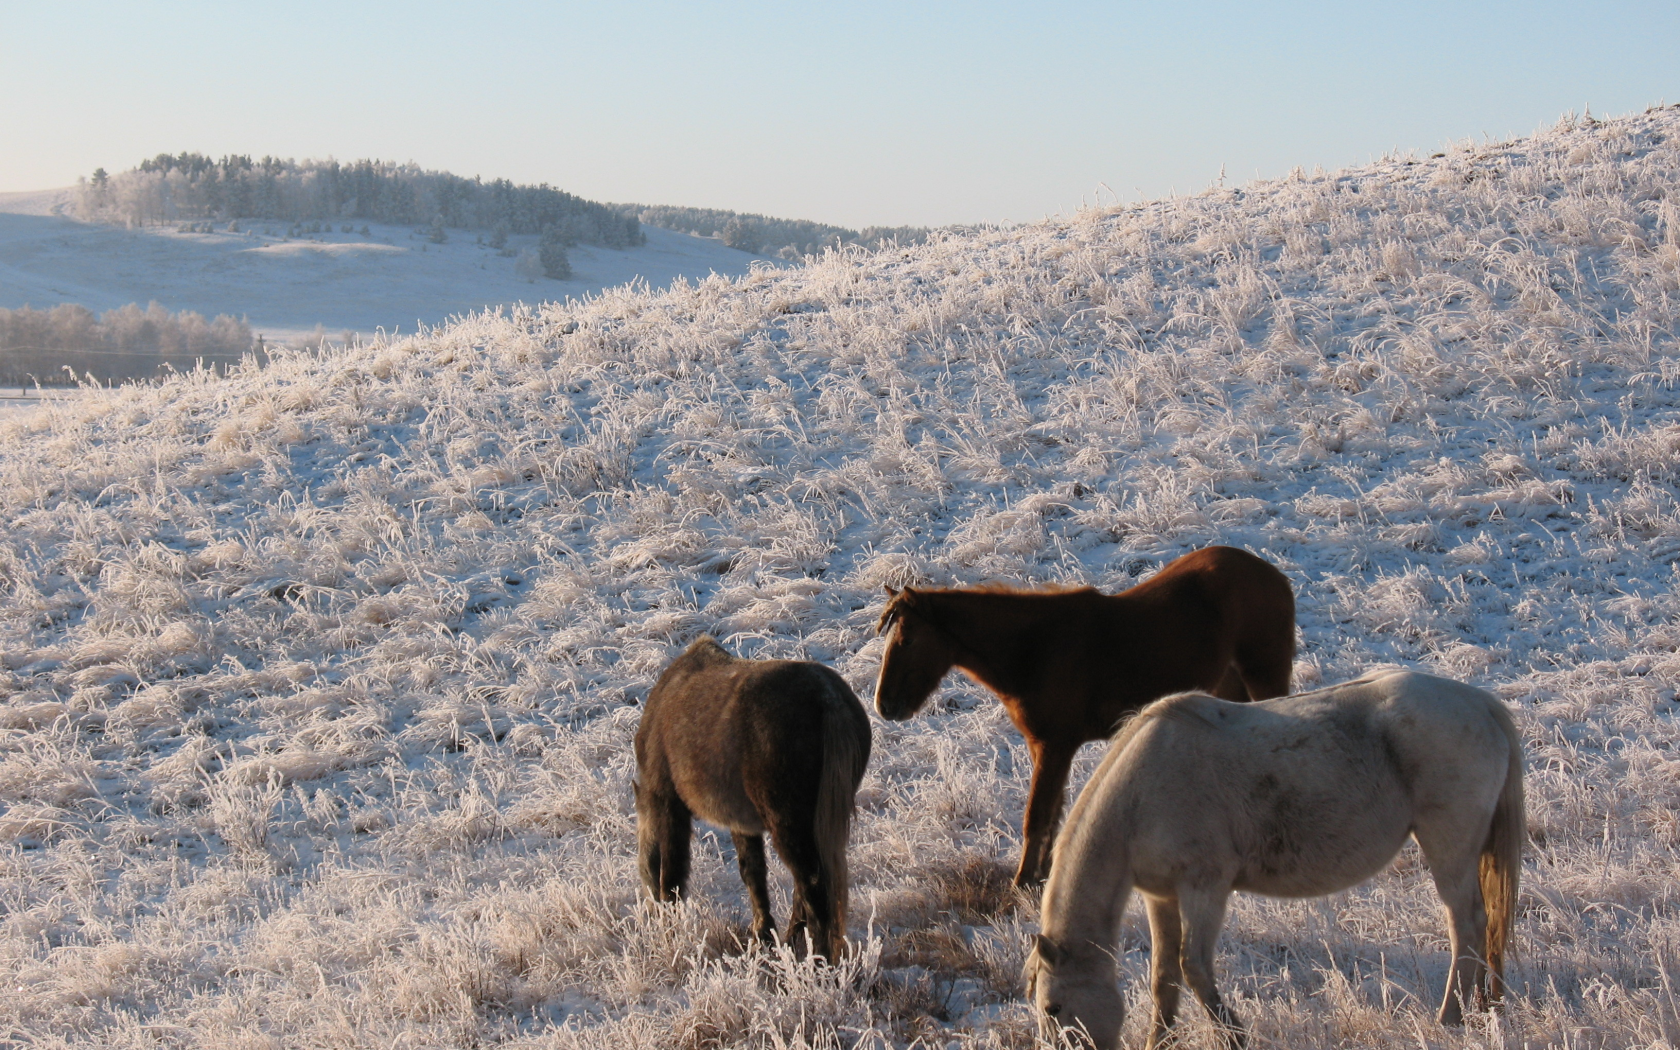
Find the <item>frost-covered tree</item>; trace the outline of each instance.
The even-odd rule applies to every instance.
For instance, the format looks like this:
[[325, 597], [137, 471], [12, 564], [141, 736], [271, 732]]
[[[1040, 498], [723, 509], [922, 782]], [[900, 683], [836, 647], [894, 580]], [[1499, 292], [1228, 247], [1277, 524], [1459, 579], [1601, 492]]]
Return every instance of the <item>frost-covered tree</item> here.
[[636, 216], [641, 223], [700, 236], [720, 238], [726, 245], [754, 253], [773, 253], [789, 259], [796, 259], [850, 243], [876, 249], [892, 244], [908, 246], [925, 242], [931, 230], [923, 227], [868, 227], [861, 231], [810, 221], [784, 219], [717, 209], [622, 204], [616, 206], [623, 214]]
[[762, 234], [754, 223], [738, 215], [728, 219], [721, 232], [721, 239], [726, 246], [754, 254], [762, 250]]
[[132, 224], [199, 219], [255, 218], [300, 223], [354, 219], [402, 225], [481, 230], [505, 225], [511, 234], [537, 234], [552, 227], [560, 228], [569, 241], [629, 248], [645, 242], [638, 219], [619, 208], [589, 201], [546, 185], [516, 185], [507, 180], [485, 181], [383, 161], [303, 161], [235, 155], [213, 160], [200, 154], [159, 155], [122, 174], [83, 182], [78, 209], [85, 219]]
[[0, 382], [62, 382], [67, 364], [79, 375], [90, 374], [103, 381], [154, 377], [164, 365], [188, 371], [200, 360], [236, 360], [253, 347], [252, 333], [246, 321], [222, 314], [211, 321], [192, 311], [173, 313], [154, 302], [144, 309], [133, 303], [97, 316], [82, 306], [65, 304], [43, 311], [26, 306], [16, 310], [0, 309]]
[[544, 277], [559, 280], [571, 279], [572, 270], [562, 236], [557, 232], [552, 230], [545, 233], [539, 245], [538, 255]]
[[544, 269], [537, 249], [527, 248], [519, 252], [514, 264], [515, 274], [532, 282], [544, 275]]

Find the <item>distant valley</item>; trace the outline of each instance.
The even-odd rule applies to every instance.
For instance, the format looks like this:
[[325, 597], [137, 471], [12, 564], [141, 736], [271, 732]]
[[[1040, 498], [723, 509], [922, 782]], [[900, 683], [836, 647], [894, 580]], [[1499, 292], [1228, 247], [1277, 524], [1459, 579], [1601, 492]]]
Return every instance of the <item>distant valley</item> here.
[[[715, 209], [596, 203], [544, 185], [523, 186], [378, 161], [303, 161], [161, 154], [115, 176], [100, 169], [77, 187], [0, 195], [0, 383], [64, 385], [75, 377], [113, 383], [206, 365], [225, 368], [249, 352], [410, 333], [482, 310], [581, 298], [630, 283], [657, 289], [718, 276], [738, 279], [756, 266], [785, 267], [833, 247], [921, 242], [926, 229], [873, 227], [864, 230]], [[188, 332], [216, 332], [216, 338], [186, 338]]]
[[[567, 281], [518, 273], [519, 250], [536, 246], [537, 235], [509, 236], [506, 256], [471, 233], [451, 232], [438, 244], [404, 226], [354, 223], [288, 237], [292, 223], [254, 220], [229, 233], [226, 222], [151, 225], [132, 229], [81, 221], [72, 216], [73, 189], [0, 195], [0, 308], [49, 307], [68, 301], [99, 312], [154, 301], [169, 309], [246, 318], [253, 331], [270, 341], [299, 341], [323, 334], [337, 341], [344, 333], [413, 332], [420, 325], [435, 326], [454, 316], [506, 304], [576, 298], [637, 280], [661, 288], [680, 278], [699, 281], [714, 273], [733, 278], [748, 273], [753, 265], [787, 264], [729, 247], [717, 240], [645, 226], [646, 244], [629, 249], [577, 244], [568, 250], [573, 273]], [[210, 230], [180, 233], [181, 224]]]

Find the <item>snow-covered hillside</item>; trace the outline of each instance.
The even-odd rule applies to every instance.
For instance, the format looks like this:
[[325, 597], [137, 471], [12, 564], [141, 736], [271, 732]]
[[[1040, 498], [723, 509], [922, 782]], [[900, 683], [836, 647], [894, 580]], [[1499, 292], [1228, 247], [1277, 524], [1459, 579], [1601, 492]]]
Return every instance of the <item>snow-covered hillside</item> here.
[[433, 243], [406, 226], [345, 224], [292, 237], [290, 223], [241, 220], [231, 234], [227, 224], [175, 224], [127, 229], [74, 220], [71, 190], [0, 195], [0, 308], [48, 308], [68, 301], [100, 312], [130, 303], [158, 302], [171, 310], [245, 317], [268, 341], [297, 342], [323, 333], [337, 341], [343, 333], [406, 332], [488, 307], [578, 297], [637, 280], [659, 289], [680, 276], [696, 281], [715, 273], [738, 278], [754, 265], [784, 265], [726, 247], [720, 241], [646, 227], [647, 244], [627, 250], [579, 244], [568, 251], [575, 276], [563, 282], [518, 273], [517, 252], [536, 249], [536, 236], [510, 237], [506, 255], [489, 248], [474, 234], [451, 231], [447, 243]]
[[[1530, 138], [965, 236], [887, 254], [834, 254], [806, 267], [472, 318], [423, 336], [280, 360], [263, 372], [88, 394], [0, 424], [3, 736], [0, 740], [0, 1038], [57, 1045], [282, 1046], [1029, 1046], [1032, 1027], [1016, 983], [1035, 908], [1007, 891], [1029, 761], [997, 703], [953, 679], [932, 713], [877, 729], [852, 847], [854, 959], [834, 971], [737, 951], [747, 911], [725, 836], [699, 839], [693, 901], [670, 909], [639, 903], [630, 786], [636, 704], [667, 659], [704, 630], [746, 656], [806, 656], [832, 663], [867, 697], [881, 649], [872, 631], [884, 583], [1014, 581], [1126, 586], [1180, 553], [1214, 542], [1245, 545], [1282, 565], [1298, 590], [1303, 688], [1394, 661], [1483, 683], [1510, 701], [1529, 742], [1532, 832], [1509, 1015], [1458, 1033], [1430, 1021], [1447, 965], [1439, 906], [1414, 851], [1369, 885], [1321, 902], [1238, 899], [1220, 957], [1226, 988], [1265, 1046], [1660, 1046], [1680, 1040], [1671, 975], [1680, 965], [1680, 597], [1674, 592], [1680, 549], [1680, 109], [1565, 125]], [[1123, 945], [1132, 1043], [1141, 1042], [1147, 939], [1135, 914]], [[1188, 1046], [1213, 1045], [1198, 1016]]]

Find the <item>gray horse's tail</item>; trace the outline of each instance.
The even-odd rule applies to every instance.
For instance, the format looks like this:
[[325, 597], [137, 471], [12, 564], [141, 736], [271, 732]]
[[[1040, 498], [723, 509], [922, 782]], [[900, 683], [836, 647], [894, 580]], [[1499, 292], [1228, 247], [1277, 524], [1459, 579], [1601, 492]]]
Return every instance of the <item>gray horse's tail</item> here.
[[830, 892], [831, 929], [829, 949], [836, 955], [843, 947], [849, 887], [847, 853], [850, 826], [855, 808], [855, 791], [863, 776], [869, 756], [869, 728], [859, 702], [842, 680], [838, 682], [822, 708], [822, 766], [818, 788], [814, 826], [819, 863]]
[[1487, 916], [1485, 958], [1490, 977], [1488, 992], [1490, 1003], [1499, 1003], [1504, 991], [1504, 964], [1515, 918], [1523, 849], [1526, 836], [1526, 821], [1523, 776], [1523, 756], [1519, 732], [1503, 704], [1495, 701], [1494, 706], [1509, 743], [1510, 753], [1506, 778], [1480, 858], [1479, 873], [1481, 890]]

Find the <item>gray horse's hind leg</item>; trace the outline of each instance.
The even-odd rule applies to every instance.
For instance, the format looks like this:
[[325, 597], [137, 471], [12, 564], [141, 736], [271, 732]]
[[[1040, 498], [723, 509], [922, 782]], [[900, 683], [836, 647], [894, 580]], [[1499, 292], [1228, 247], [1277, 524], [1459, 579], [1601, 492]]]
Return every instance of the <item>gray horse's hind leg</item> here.
[[813, 951], [831, 959], [837, 958], [835, 950], [842, 943], [843, 933], [835, 928], [835, 891], [821, 865], [821, 856], [809, 822], [779, 822], [771, 827], [775, 847], [793, 877], [794, 893], [786, 941], [798, 951], [804, 952], [808, 935]]
[[645, 788], [639, 783], [637, 789], [639, 865], [644, 884], [655, 901], [673, 901], [685, 891], [690, 868], [690, 851], [692, 832], [692, 813], [674, 791]]
[[763, 836], [732, 832], [731, 836], [737, 856], [738, 864], [753, 912], [753, 934], [760, 942], [769, 942], [773, 937], [774, 923], [767, 886], [767, 864]]
[[1151, 1028], [1146, 1048], [1152, 1050], [1164, 1044], [1176, 1019], [1183, 973], [1181, 968], [1182, 930], [1177, 899], [1146, 896], [1151, 935], [1151, 977], [1153, 1008]]
[[1480, 953], [1485, 942], [1487, 917], [1479, 880], [1480, 843], [1485, 836], [1485, 827], [1476, 828], [1476, 834], [1467, 834], [1463, 827], [1444, 829], [1428, 826], [1414, 832], [1430, 868], [1437, 892], [1446, 908], [1452, 959], [1438, 1021], [1444, 1025], [1461, 1025], [1465, 1009], [1485, 1008], [1487, 969]]
[[1222, 1001], [1215, 984], [1214, 960], [1217, 943], [1225, 919], [1229, 890], [1222, 888], [1210, 890], [1180, 888], [1179, 909], [1184, 936], [1181, 960], [1184, 981], [1197, 996], [1219, 1029], [1222, 1045], [1228, 1050], [1239, 1050], [1247, 1046], [1247, 1032], [1241, 1020]]

